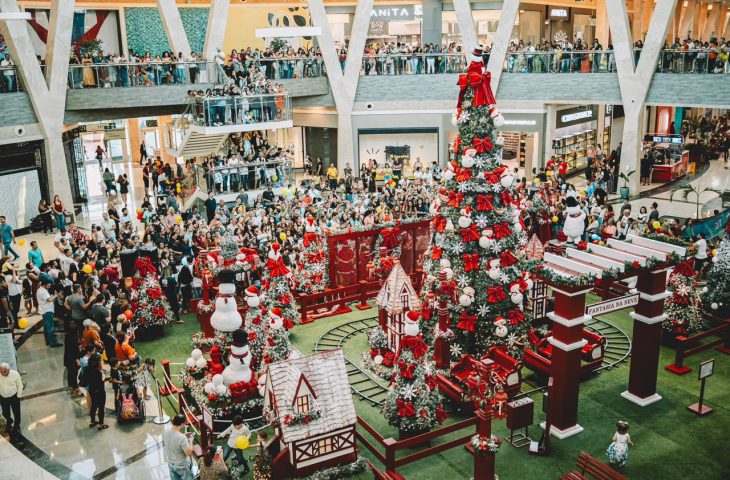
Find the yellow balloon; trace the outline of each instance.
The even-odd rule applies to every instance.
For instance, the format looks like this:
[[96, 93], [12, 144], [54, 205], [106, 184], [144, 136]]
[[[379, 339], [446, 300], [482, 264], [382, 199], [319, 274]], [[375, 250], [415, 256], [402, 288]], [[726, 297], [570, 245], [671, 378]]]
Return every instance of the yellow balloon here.
[[535, 178], [533, 181], [534, 185], [536, 186], [540, 185], [540, 180], [539, 178]]
[[282, 240], [280, 241], [285, 241], [287, 237], [288, 236], [284, 233], [281, 233], [279, 236], [279, 238]]
[[90, 274], [92, 271], [92, 267], [89, 265], [87, 264], [82, 267], [82, 271], [87, 274]]
[[22, 329], [23, 329], [27, 328], [29, 323], [27, 318], [23, 317], [18, 320], [18, 327]]
[[177, 215], [176, 218], [176, 222], [178, 223], [182, 223], [183, 220], [181, 216], [179, 215]]
[[237, 436], [235, 443], [235, 447], [242, 450], [247, 449], [249, 445], [249, 438], [245, 436], [239, 436], [238, 438]]
[[713, 249], [711, 253], [712, 253], [712, 256], [717, 256], [717, 251], [718, 253], [717, 249]]
[[547, 176], [550, 177], [554, 174], [553, 173], [551, 170], [548, 170], [546, 173]]
[[553, 222], [556, 223], [559, 221], [559, 217], [557, 216], [553, 216], [552, 219]]
[[22, 239], [22, 238], [18, 240], [18, 245], [22, 246], [26, 244], [25, 239]]
[[586, 194], [587, 193], [583, 190], [581, 190], [578, 192], [579, 196], [585, 196]]
[[655, 220], [652, 224], [652, 227], [655, 229], [659, 229], [661, 225], [660, 222]]

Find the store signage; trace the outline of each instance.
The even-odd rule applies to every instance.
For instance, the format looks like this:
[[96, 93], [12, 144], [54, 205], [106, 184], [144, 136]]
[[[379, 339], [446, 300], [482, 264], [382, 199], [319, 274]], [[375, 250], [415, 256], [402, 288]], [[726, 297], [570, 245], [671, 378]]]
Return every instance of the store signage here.
[[155, 118], [154, 120], [146, 120], [145, 123], [145, 127], [148, 128], [155, 128], [158, 126], [158, 122]]
[[569, 8], [557, 7], [550, 7], [549, 12], [549, 18], [556, 20], [566, 20], [569, 18], [570, 10]]
[[591, 106], [584, 106], [563, 110], [556, 113], [556, 126], [558, 128], [590, 122], [596, 120], [598, 116], [598, 110], [597, 106], [593, 105]]
[[637, 305], [639, 300], [639, 293], [633, 294], [606, 301], [593, 304], [586, 307], [586, 314], [593, 316], [609, 313], [610, 312]]
[[654, 135], [648, 134], [644, 136], [644, 141], [648, 142], [659, 143], [665, 143], [676, 144], [680, 145], [684, 142], [681, 135], [668, 135], [664, 136], [660, 135]]
[[371, 20], [393, 21], [396, 20], [414, 20], [415, 16], [414, 5], [389, 5], [387, 6], [373, 6], [371, 13]]
[[111, 130], [105, 131], [105, 139], [108, 140], [122, 139], [126, 139], [126, 130], [124, 129], [118, 129], [116, 130]]
[[117, 129], [116, 124], [112, 122], [107, 122], [103, 123], [94, 123], [82, 125], [79, 127], [81, 132], [95, 132], [115, 130]]
[[535, 120], [506, 120], [505, 118], [504, 125], [509, 126], [533, 126], [537, 125], [537, 121]]

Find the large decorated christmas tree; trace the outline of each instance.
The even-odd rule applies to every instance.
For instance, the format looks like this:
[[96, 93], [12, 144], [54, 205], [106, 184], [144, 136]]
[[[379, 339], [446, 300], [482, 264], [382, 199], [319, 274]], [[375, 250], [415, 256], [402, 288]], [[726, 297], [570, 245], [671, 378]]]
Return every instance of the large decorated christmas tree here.
[[296, 305], [289, 282], [291, 275], [289, 268], [284, 263], [280, 252], [281, 246], [277, 243], [273, 243], [269, 251], [266, 266], [268, 277], [263, 283], [264, 303], [270, 308], [278, 307], [282, 312], [284, 328], [291, 329], [294, 325], [299, 324], [301, 317]]
[[158, 273], [151, 260], [147, 257], [142, 257], [136, 260], [132, 287], [133, 291], [132, 302], [133, 316], [131, 322], [135, 328], [142, 328], [168, 325], [174, 317], [171, 307], [161, 288]]
[[711, 314], [719, 317], [723, 319], [730, 317], [730, 275], [730, 240], [723, 241], [713, 257], [713, 265], [706, 275], [707, 287], [703, 288], [702, 300], [705, 310]]
[[293, 274], [295, 287], [298, 292], [307, 294], [321, 292], [328, 286], [328, 254], [326, 245], [320, 234], [314, 218], [310, 216], [306, 218], [305, 227], [305, 233], [303, 237], [303, 243], [302, 260]]
[[665, 311], [666, 317], [663, 323], [664, 330], [673, 336], [686, 335], [700, 330], [703, 324], [702, 311], [702, 303], [697, 288], [696, 274], [689, 260], [676, 266], [669, 277], [667, 287], [671, 295], [665, 299]]
[[[454, 120], [460, 131], [452, 150], [452, 158], [443, 175], [443, 186], [430, 208], [433, 217], [431, 243], [423, 266], [427, 274], [424, 291], [448, 297], [450, 326], [456, 336], [450, 342], [452, 359], [459, 359], [463, 354], [484, 355], [491, 346], [500, 346], [513, 356], [521, 357], [530, 322], [522, 313], [523, 293], [528, 288], [520, 264], [524, 256], [526, 237], [522, 215], [514, 195], [515, 179], [510, 169], [501, 163], [502, 145], [494, 129], [503, 123], [490, 87], [491, 74], [485, 73], [479, 52], [475, 51], [466, 74], [461, 75], [459, 81], [460, 91]], [[447, 281], [440, 281], [437, 274], [442, 271], [446, 272]]]

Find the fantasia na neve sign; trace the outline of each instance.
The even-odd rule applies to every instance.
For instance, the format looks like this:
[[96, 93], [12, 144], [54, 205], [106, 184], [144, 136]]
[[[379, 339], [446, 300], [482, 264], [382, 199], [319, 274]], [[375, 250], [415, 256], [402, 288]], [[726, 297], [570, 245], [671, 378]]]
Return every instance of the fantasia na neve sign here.
[[586, 314], [593, 316], [607, 313], [628, 307], [638, 305], [639, 293], [628, 295], [607, 301], [597, 303], [586, 306]]

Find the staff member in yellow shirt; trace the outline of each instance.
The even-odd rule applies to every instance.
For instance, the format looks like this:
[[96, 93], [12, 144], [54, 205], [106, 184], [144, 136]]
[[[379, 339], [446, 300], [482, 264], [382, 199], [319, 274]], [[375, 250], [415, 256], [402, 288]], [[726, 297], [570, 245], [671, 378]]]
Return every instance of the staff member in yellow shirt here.
[[11, 436], [20, 431], [21, 414], [20, 411], [20, 399], [23, 389], [23, 385], [20, 375], [17, 371], [11, 370], [9, 364], [3, 362], [0, 366], [0, 405], [2, 410], [2, 414], [6, 421], [7, 429]]
[[331, 163], [326, 172], [329, 180], [329, 186], [331, 191], [335, 191], [337, 187], [338, 176], [338, 172], [336, 167], [332, 164]]

